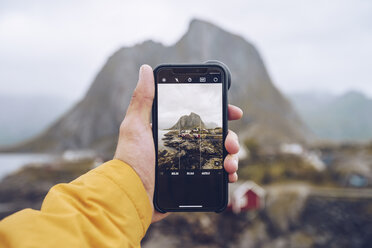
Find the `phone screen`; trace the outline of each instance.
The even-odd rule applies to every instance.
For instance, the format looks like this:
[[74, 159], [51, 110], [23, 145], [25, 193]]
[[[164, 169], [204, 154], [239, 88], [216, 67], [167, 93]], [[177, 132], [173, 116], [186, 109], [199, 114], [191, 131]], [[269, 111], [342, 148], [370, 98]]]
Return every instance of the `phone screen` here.
[[165, 69], [156, 74], [157, 88], [157, 174], [157, 204], [162, 208], [168, 210], [184, 210], [188, 209], [201, 210], [216, 209], [224, 204], [224, 174], [223, 167], [224, 153], [223, 144], [225, 132], [223, 123], [224, 115], [223, 106], [224, 102], [223, 87], [224, 74], [221, 70], [212, 67], [201, 70], [184, 70]]

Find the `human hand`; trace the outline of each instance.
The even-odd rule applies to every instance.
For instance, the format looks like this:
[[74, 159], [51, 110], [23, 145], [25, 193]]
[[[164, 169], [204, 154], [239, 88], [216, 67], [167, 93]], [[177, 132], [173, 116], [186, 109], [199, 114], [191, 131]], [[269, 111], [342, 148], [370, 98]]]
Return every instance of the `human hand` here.
[[[152, 108], [155, 86], [154, 82], [153, 71], [151, 67], [147, 65], [142, 65], [139, 72], [139, 78], [138, 83], [134, 91], [124, 119], [121, 124], [120, 129], [119, 138], [114, 158], [125, 162], [133, 168], [141, 179], [152, 205], [155, 182], [155, 150], [150, 122], [150, 115]], [[228, 134], [225, 141], [225, 147], [228, 153], [224, 161], [224, 167], [229, 176], [229, 182], [233, 182], [237, 181], [238, 158], [237, 154], [239, 150], [239, 144], [237, 135], [233, 131], [229, 130]], [[232, 105], [228, 105], [228, 120], [237, 120], [241, 118], [243, 114], [241, 109]], [[152, 219], [152, 223], [158, 221], [169, 215], [154, 211]]]

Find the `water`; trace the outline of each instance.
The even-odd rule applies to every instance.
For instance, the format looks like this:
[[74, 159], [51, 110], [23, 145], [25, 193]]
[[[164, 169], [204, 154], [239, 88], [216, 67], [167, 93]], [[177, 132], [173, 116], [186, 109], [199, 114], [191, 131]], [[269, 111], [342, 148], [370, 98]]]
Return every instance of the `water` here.
[[0, 179], [9, 174], [19, 169], [27, 164], [32, 163], [43, 163], [51, 161], [54, 157], [53, 156], [49, 154], [33, 153], [0, 153]]
[[161, 139], [163, 138], [165, 133], [169, 132], [169, 130], [158, 130], [158, 144], [159, 148], [162, 148], [163, 150], [164, 146], [164, 141]]
[[171, 130], [158, 130], [158, 148], [161, 149], [173, 150], [176, 151], [174, 148], [169, 147], [165, 147], [164, 145], [164, 141], [161, 139], [165, 136], [163, 135], [167, 133]]

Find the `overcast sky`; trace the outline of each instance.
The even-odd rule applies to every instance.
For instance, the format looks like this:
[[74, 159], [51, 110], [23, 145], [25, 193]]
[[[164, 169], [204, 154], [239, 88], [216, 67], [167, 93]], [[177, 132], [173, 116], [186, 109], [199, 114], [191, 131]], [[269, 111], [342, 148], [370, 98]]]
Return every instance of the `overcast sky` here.
[[188, 115], [193, 112], [199, 115], [204, 123], [213, 123], [222, 128], [222, 84], [194, 84], [158, 84], [158, 121], [159, 129], [168, 129], [175, 125], [181, 116]]
[[310, 0], [306, 1], [294, 0], [269, 1], [265, 0], [250, 0], [219, 2], [215, 0], [201, 1], [194, 0], [184, 1], [121, 1], [117, 0], [55, 1], [40, 0], [28, 1], [6, 0], [0, 2], [0, 94], [45, 94], [62, 96], [76, 100], [83, 96], [96, 74], [110, 55], [120, 47], [133, 45], [149, 38], [170, 45], [177, 41], [186, 30], [190, 20], [195, 17], [213, 22], [232, 32], [240, 35], [253, 43], [259, 50], [276, 86], [285, 93], [312, 90], [318, 90], [339, 93], [352, 89], [360, 90], [372, 96], [372, 1], [366, 0]]

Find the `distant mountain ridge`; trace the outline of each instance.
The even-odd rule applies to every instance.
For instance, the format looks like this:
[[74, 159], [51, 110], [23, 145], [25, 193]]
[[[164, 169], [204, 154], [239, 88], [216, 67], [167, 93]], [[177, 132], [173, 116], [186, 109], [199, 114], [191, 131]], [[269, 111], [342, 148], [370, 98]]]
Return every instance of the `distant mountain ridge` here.
[[14, 151], [63, 151], [67, 149], [85, 149], [89, 148], [107, 154], [112, 154], [116, 144], [119, 127], [124, 115], [137, 81], [139, 66], [145, 63], [154, 67], [161, 63], [201, 63], [208, 60], [219, 60], [228, 65], [232, 73], [232, 85], [229, 91], [229, 102], [242, 108], [245, 113], [241, 121], [229, 123], [229, 127], [238, 132], [241, 139], [252, 138], [265, 145], [277, 145], [283, 142], [307, 143], [312, 139], [312, 135], [292, 107], [290, 103], [273, 85], [258, 52], [254, 46], [238, 35], [232, 34], [210, 23], [199, 20], [192, 20], [189, 29], [178, 42], [171, 46], [166, 46], [153, 41], [146, 41], [131, 47], [125, 47], [120, 49], [111, 56], [97, 75], [85, 96], [78, 104], [38, 137], [31, 141], [10, 149]]
[[301, 93], [289, 95], [290, 98], [294, 106], [305, 122], [319, 138], [337, 141], [368, 141], [372, 140], [372, 99], [360, 92], [354, 91], [350, 91], [338, 96], [330, 94], [308, 93]]
[[192, 111], [189, 115], [185, 115], [181, 117], [180, 118], [175, 125], [170, 128], [171, 129], [190, 129], [198, 127], [203, 128], [205, 128], [205, 124], [204, 123], [201, 119], [199, 115], [198, 115], [193, 112]]

